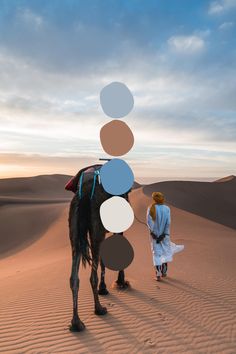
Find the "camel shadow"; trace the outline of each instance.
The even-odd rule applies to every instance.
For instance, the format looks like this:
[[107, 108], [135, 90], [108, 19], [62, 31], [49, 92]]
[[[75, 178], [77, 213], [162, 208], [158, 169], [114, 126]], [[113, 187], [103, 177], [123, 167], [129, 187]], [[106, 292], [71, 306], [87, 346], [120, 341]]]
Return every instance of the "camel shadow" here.
[[[183, 313], [182, 309], [179, 310], [175, 307], [170, 304], [166, 304], [157, 300], [155, 297], [147, 295], [142, 291], [135, 289], [131, 292], [127, 293], [127, 295], [135, 298], [143, 302], [147, 306], [151, 307], [155, 315], [157, 312], [157, 307], [159, 310], [159, 316], [163, 312], [167, 314], [171, 317], [177, 318], [186, 326], [187, 324], [189, 328], [193, 328], [199, 330], [203, 335], [207, 335], [213, 338], [216, 334], [215, 332], [211, 331], [197, 321], [192, 318], [191, 319]], [[145, 322], [147, 322], [152, 326], [160, 325], [161, 321], [160, 316], [158, 319], [155, 317], [151, 318], [142, 311], [142, 307], [138, 306], [135, 308], [141, 308], [141, 311], [131, 308], [126, 304], [119, 299], [120, 298], [114, 297], [121, 307], [125, 307], [136, 317]], [[183, 340], [183, 338], [180, 338], [174, 335], [174, 333], [170, 331], [169, 332], [165, 326], [165, 332], [169, 334], [173, 338], [175, 337], [176, 340]], [[216, 335], [224, 340], [225, 336], [219, 333]], [[163, 315], [162, 319], [165, 321], [165, 317]], [[194, 295], [198, 298], [200, 296]], [[181, 288], [181, 290], [188, 291], [185, 290]], [[207, 300], [210, 302], [210, 299]]]
[[234, 310], [234, 304], [230, 304], [230, 303], [227, 299], [227, 304], [225, 301], [225, 295], [220, 296], [215, 294], [212, 294], [208, 292], [203, 290], [199, 290], [199, 289], [189, 284], [178, 279], [167, 277], [163, 283], [164, 284], [174, 287], [180, 290], [182, 290], [189, 294], [208, 302], [213, 303], [218, 306], [225, 309], [230, 311]]
[[[172, 331], [168, 329], [167, 324], [168, 321], [165, 316], [161, 313], [160, 309], [157, 312], [157, 306], [153, 304], [151, 306], [150, 302], [154, 298], [147, 295], [140, 290], [132, 289], [134, 290], [126, 294], [138, 299], [138, 301], [142, 301], [145, 304], [144, 307], [139, 305], [135, 309], [125, 303], [125, 301], [121, 301], [118, 296], [112, 294], [111, 297], [117, 305], [124, 309], [135, 319], [137, 319], [142, 322], [141, 328], [143, 331], [146, 325], [150, 328], [157, 328], [162, 329], [165, 333], [165, 335], [168, 335], [172, 340], [176, 340], [179, 344], [183, 344], [183, 337], [178, 335]], [[151, 307], [153, 313], [153, 317], [150, 317], [150, 315], [144, 312], [145, 306]], [[185, 345], [188, 345], [188, 348], [194, 351], [194, 347], [192, 347], [189, 343], [185, 343]], [[155, 299], [155, 303], [156, 303], [160, 306], [162, 303]], [[173, 315], [172, 311], [166, 311], [164, 312], [169, 312], [170, 315]], [[151, 338], [146, 338], [143, 343], [149, 340]], [[150, 336], [154, 335], [150, 332]], [[137, 310], [138, 307], [141, 310]], [[148, 312], [150, 312], [150, 308]], [[162, 308], [163, 310], [163, 305]]]
[[[86, 330], [81, 332], [74, 332], [68, 331], [73, 337], [78, 339], [78, 341], [84, 345], [91, 353], [95, 352], [99, 352], [104, 353], [106, 350], [104, 346], [100, 343], [98, 337], [92, 333], [92, 331], [86, 327]], [[82, 348], [81, 351], [82, 353]]]
[[[216, 333], [220, 340], [225, 340], [225, 336], [219, 332], [217, 333], [212, 330], [210, 330], [200, 323], [198, 319], [191, 318], [183, 312], [182, 307], [178, 309], [170, 303], [165, 303], [157, 299], [158, 293], [153, 294], [153, 292], [149, 295], [139, 289], [131, 288], [126, 291], [111, 292], [108, 298], [109, 300], [110, 310], [106, 316], [103, 316], [99, 319], [117, 333], [122, 333], [133, 342], [135, 346], [139, 347], [149, 342], [150, 338], [142, 338], [142, 342], [139, 338], [140, 332], [147, 326], [151, 328], [156, 328], [156, 326], [163, 331], [174, 340], [181, 345], [185, 345], [190, 350], [194, 351], [196, 348], [181, 335], [173, 332], [170, 326], [173, 317], [178, 319], [183, 324], [183, 328], [187, 327], [191, 329], [198, 330], [203, 336], [215, 337]], [[192, 296], [212, 303], [212, 301], [219, 306], [223, 305], [217, 297], [212, 298], [212, 295], [178, 279], [169, 278], [164, 280], [160, 286], [153, 287], [159, 289], [162, 287], [174, 287]], [[98, 351], [105, 352], [105, 348], [99, 342], [98, 336], [92, 334], [91, 330], [87, 328], [85, 332], [71, 334], [79, 338], [90, 351], [94, 351], [94, 347]], [[137, 319], [141, 324], [139, 331], [134, 335], [132, 327], [131, 328], [111, 312], [113, 306], [117, 306], [123, 310], [121, 311], [135, 320]], [[225, 309], [230, 310], [226, 304]], [[154, 314], [151, 317], [150, 312]], [[156, 345], [155, 340], [153, 345]]]
[[[104, 353], [107, 349], [99, 342], [99, 338], [92, 331], [89, 327], [89, 322], [87, 318], [86, 323], [87, 323], [85, 331], [79, 332], [70, 332], [70, 334], [76, 338], [86, 346], [90, 353], [91, 352], [99, 352]], [[98, 320], [106, 324], [112, 331], [116, 332], [116, 334], [124, 333], [126, 337], [130, 339], [134, 344], [135, 345], [139, 346], [141, 344], [140, 343], [137, 339], [137, 337], [133, 335], [128, 326], [126, 326], [124, 322], [119, 319], [110, 312], [109, 312], [104, 316], [98, 317]], [[116, 298], [111, 296], [113, 300]]]

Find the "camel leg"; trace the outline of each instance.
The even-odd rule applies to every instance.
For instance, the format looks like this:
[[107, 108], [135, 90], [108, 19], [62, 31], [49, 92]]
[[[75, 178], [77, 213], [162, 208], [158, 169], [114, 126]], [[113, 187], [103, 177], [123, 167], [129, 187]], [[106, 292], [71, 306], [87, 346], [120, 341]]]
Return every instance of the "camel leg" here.
[[[124, 270], [120, 270], [118, 273], [118, 277], [116, 281], [117, 286], [120, 288], [127, 288], [129, 286], [129, 282], [125, 280], [125, 275]], [[123, 236], [123, 232], [122, 232], [118, 233], [118, 234]], [[127, 202], [128, 200], [128, 193], [127, 195]]]
[[103, 259], [100, 259], [101, 273], [101, 278], [99, 286], [98, 294], [101, 295], [108, 295], [109, 293], [106, 286], [105, 279], [105, 266], [102, 260]]
[[125, 274], [124, 270], [120, 270], [118, 274], [118, 279], [117, 277], [116, 283], [119, 288], [127, 288], [129, 286], [129, 282], [125, 280]]
[[70, 280], [70, 286], [72, 291], [73, 299], [73, 317], [71, 323], [70, 330], [73, 331], [82, 331], [85, 327], [84, 323], [81, 321], [78, 315], [78, 298], [79, 282], [78, 273], [80, 261], [81, 256], [78, 250], [73, 250], [72, 253], [72, 268]]
[[99, 246], [97, 242], [96, 245], [92, 245], [92, 267], [90, 279], [91, 286], [93, 291], [95, 308], [95, 314], [100, 315], [104, 315], [108, 312], [107, 311], [106, 307], [103, 307], [100, 303], [98, 295], [98, 288], [97, 290], [98, 284], [98, 277], [97, 272], [99, 257]]

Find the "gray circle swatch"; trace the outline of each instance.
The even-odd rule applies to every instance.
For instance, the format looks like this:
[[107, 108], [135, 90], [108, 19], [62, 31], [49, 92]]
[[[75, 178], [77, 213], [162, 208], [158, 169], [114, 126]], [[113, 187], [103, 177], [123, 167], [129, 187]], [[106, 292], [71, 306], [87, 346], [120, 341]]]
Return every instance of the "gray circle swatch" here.
[[122, 270], [126, 268], [130, 265], [133, 260], [134, 256], [134, 252], [133, 248], [129, 242], [124, 236], [117, 234], [113, 234], [113, 235], [104, 240], [101, 244], [100, 249], [100, 256], [106, 268], [116, 271]]
[[100, 102], [104, 113], [110, 117], [115, 118], [121, 118], [129, 114], [132, 109], [133, 109], [134, 101], [133, 95], [125, 84], [118, 82], [113, 82], [103, 88], [100, 93]]

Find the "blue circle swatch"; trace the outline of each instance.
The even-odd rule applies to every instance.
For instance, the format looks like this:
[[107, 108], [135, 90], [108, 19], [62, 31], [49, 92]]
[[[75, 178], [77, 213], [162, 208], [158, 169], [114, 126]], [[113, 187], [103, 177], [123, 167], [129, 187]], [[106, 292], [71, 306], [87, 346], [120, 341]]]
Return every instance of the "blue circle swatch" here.
[[104, 189], [107, 193], [114, 195], [121, 195], [127, 192], [132, 188], [134, 181], [134, 176], [132, 171], [128, 164], [124, 160], [120, 159], [113, 159], [103, 165], [100, 171], [101, 182]]

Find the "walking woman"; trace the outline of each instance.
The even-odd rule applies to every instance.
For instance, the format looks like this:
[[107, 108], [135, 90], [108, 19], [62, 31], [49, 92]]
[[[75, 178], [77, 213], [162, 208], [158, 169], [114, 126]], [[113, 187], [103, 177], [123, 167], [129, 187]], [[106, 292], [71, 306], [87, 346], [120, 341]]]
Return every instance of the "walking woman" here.
[[147, 225], [149, 229], [150, 233], [150, 238], [151, 246], [153, 257], [153, 261], [156, 271], [157, 280], [160, 281], [161, 277], [167, 277], [168, 262], [172, 262], [174, 253], [180, 252], [184, 249], [184, 245], [177, 245], [170, 241], [170, 222], [171, 224], [170, 208], [164, 204], [164, 195], [160, 192], [153, 192], [152, 195], [153, 203], [148, 207], [147, 212]]

